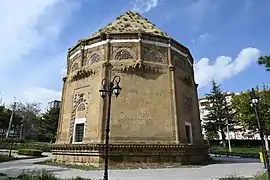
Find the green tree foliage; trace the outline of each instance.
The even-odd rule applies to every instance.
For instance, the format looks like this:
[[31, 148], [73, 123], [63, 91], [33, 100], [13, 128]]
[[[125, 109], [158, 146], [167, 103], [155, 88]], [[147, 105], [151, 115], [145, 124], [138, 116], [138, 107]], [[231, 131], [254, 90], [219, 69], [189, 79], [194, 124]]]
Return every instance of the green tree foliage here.
[[[12, 112], [12, 110], [8, 108], [4, 105], [3, 105], [1, 106], [0, 107], [0, 122], [1, 138], [3, 138], [4, 137], [6, 132], [8, 128], [9, 123]], [[12, 123], [13, 127], [17, 127], [20, 126], [22, 119], [18, 114], [14, 113], [13, 118], [13, 119]]]
[[266, 71], [270, 71], [270, 56], [262, 56], [258, 58], [258, 64], [260, 65], [264, 65], [266, 69]]
[[[254, 115], [254, 110], [250, 105], [250, 91], [245, 91], [247, 92], [242, 92], [238, 95], [233, 96], [233, 100], [232, 102], [233, 106], [236, 111], [236, 118], [239, 123], [246, 128], [254, 132], [256, 132], [258, 127], [258, 125], [255, 114]], [[258, 112], [261, 123], [262, 129], [267, 132], [269, 133], [270, 131], [270, 87], [264, 85], [261, 91], [260, 92], [258, 86], [256, 89], [256, 93], [259, 98], [258, 108]]]
[[35, 102], [31, 102], [23, 103], [19, 102], [17, 103], [17, 107], [15, 113], [15, 114], [20, 117], [21, 122], [20, 123], [21, 127], [20, 138], [24, 137], [26, 132], [25, 131], [27, 128], [29, 131], [30, 126], [35, 125], [33, 126], [37, 126], [38, 122], [38, 117], [40, 113], [41, 109], [40, 108], [40, 103]]
[[206, 94], [206, 98], [208, 103], [206, 104], [205, 109], [207, 111], [207, 115], [204, 117], [205, 123], [206, 121], [204, 128], [205, 129], [207, 134], [215, 134], [216, 132], [220, 132], [221, 134], [222, 141], [224, 146], [226, 146], [226, 137], [225, 133], [226, 131], [227, 123], [231, 124], [235, 124], [234, 117], [235, 114], [232, 108], [232, 105], [228, 103], [226, 99], [226, 95], [227, 93], [222, 92], [220, 85], [219, 85], [214, 81], [212, 81], [212, 88], [209, 94]]
[[47, 138], [52, 142], [55, 141], [57, 129], [59, 116], [60, 110], [60, 108], [51, 108], [44, 113], [40, 119], [39, 127], [38, 131], [40, 135], [42, 135]]

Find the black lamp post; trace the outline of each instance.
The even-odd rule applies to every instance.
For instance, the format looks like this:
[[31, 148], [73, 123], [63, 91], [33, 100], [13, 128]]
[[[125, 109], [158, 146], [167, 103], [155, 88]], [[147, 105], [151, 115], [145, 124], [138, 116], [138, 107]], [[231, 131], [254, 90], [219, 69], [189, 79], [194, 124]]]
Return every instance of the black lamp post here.
[[256, 95], [254, 88], [253, 87], [250, 93], [250, 103], [251, 107], [253, 107], [256, 118], [258, 125], [259, 132], [261, 140], [262, 146], [262, 151], [264, 162], [265, 167], [267, 170], [268, 176], [268, 180], [270, 180], [270, 175], [269, 162], [268, 155], [266, 149], [264, 138], [264, 134], [262, 129], [261, 126], [261, 125], [258, 114], [258, 107], [259, 99]]
[[106, 127], [105, 146], [105, 155], [104, 172], [104, 180], [108, 180], [108, 159], [109, 145], [109, 141], [110, 123], [111, 105], [111, 98], [113, 94], [114, 94], [117, 98], [120, 93], [122, 88], [119, 86], [120, 80], [121, 80], [119, 76], [115, 76], [112, 80], [107, 86], [105, 78], [102, 80], [101, 84], [101, 88], [99, 91], [102, 98], [105, 99], [106, 95], [108, 96], [108, 107]]

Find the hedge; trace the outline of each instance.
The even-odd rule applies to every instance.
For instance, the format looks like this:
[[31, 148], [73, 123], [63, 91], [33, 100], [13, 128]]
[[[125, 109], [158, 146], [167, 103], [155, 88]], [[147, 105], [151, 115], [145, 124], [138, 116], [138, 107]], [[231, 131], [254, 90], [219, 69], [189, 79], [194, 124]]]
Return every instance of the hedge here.
[[[33, 142], [25, 143], [15, 142], [14, 144], [13, 142], [12, 148], [13, 150], [24, 149], [36, 149], [40, 150], [44, 152], [49, 152], [51, 151], [49, 147], [50, 144], [49, 143], [45, 143]], [[9, 149], [10, 147], [10, 143], [6, 142], [2, 142], [4, 141], [0, 142], [0, 149]]]
[[246, 152], [242, 153], [236, 152], [228, 152], [216, 150], [211, 150], [210, 152], [211, 154], [222, 155], [237, 156], [244, 158], [259, 158], [259, 156], [260, 158], [259, 153]]
[[35, 149], [18, 149], [18, 154], [20, 155], [35, 156], [41, 156], [42, 155], [42, 151]]
[[[230, 142], [232, 147], [260, 147], [261, 145], [261, 140], [241, 140], [231, 139]], [[221, 141], [222, 140], [211, 140], [209, 141], [210, 145], [211, 146], [219, 146]], [[206, 141], [204, 142], [208, 144], [208, 142]]]

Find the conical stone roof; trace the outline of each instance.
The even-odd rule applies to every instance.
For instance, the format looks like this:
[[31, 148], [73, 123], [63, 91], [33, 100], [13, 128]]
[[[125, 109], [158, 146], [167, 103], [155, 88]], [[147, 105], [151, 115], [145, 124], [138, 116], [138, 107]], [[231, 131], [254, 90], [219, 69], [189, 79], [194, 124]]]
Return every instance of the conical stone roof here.
[[116, 20], [108, 24], [108, 25], [101, 29], [97, 32], [92, 35], [92, 37], [95, 37], [101, 34], [102, 33], [116, 33], [135, 32], [143, 32], [150, 33], [154, 35], [159, 35], [168, 37], [168, 34], [164, 32], [159, 29], [153, 24], [145, 18], [144, 18], [139, 14], [133, 11], [127, 11], [127, 12], [120, 16], [116, 18]]

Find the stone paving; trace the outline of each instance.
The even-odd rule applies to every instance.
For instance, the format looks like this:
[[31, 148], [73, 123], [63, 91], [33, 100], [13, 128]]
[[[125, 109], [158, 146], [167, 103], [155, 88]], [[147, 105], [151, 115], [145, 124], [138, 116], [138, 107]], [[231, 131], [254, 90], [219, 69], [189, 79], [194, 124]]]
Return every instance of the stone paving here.
[[[213, 157], [216, 159], [225, 161], [221, 164], [213, 164], [206, 166], [195, 168], [177, 168], [155, 169], [146, 169], [124, 170], [109, 170], [109, 179], [112, 180], [178, 180], [208, 180], [220, 177], [224, 177], [232, 175], [236, 175], [250, 177], [260, 172], [264, 171], [263, 166], [258, 160], [250, 159], [231, 158], [217, 157]], [[7, 174], [14, 177], [18, 175], [24, 171], [31, 171], [45, 169], [52, 172], [56, 175], [61, 178], [69, 178], [78, 176], [84, 178], [101, 179], [103, 175], [103, 171], [88, 171], [66, 168], [59, 167], [46, 165], [34, 164], [35, 163], [44, 161], [50, 159], [52, 155], [46, 154], [50, 156], [49, 157], [33, 159], [28, 159], [5, 162], [0, 164], [0, 172]]]

